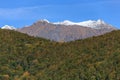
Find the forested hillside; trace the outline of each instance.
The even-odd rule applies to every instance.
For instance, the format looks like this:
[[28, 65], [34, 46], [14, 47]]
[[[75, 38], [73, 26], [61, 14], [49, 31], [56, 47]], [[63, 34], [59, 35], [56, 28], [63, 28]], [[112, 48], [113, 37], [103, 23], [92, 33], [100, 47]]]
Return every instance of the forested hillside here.
[[40, 38], [31, 37], [25, 34], [10, 30], [1, 30], [0, 28], [0, 80], [120, 80], [120, 31], [114, 31], [101, 36], [89, 38], [82, 40], [80, 40], [69, 42], [64, 43], [54, 42], [44, 39]]

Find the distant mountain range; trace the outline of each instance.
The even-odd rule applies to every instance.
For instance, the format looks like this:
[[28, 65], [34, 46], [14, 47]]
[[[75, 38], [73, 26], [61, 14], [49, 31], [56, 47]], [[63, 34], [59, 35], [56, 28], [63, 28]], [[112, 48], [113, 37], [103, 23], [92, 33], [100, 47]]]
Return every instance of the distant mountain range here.
[[11, 26], [7, 27], [9, 26], [5, 26], [1, 28], [3, 29], [7, 29], [16, 30], [23, 33], [26, 33], [31, 36], [40, 37], [52, 40], [54, 41], [63, 42], [71, 41], [80, 39], [84, 39], [89, 37], [101, 35], [112, 31], [117, 29], [111, 25], [106, 23], [102, 20], [98, 19], [100, 20], [95, 21], [91, 20], [80, 22], [74, 22], [67, 20], [66, 20], [62, 22], [58, 22], [52, 23], [47, 20], [41, 20], [36, 22], [29, 26], [21, 28], [22, 29], [17, 29]]

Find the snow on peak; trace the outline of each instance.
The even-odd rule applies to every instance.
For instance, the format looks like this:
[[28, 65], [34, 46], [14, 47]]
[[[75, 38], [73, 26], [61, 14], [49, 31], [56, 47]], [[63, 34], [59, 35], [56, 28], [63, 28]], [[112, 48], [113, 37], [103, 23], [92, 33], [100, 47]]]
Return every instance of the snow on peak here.
[[55, 22], [54, 24], [69, 25], [82, 25], [86, 24], [84, 25], [91, 24], [105, 24], [105, 22], [103, 20], [99, 19], [97, 21], [91, 20], [80, 22], [74, 22], [67, 20], [62, 21], [64, 22]]
[[51, 23], [46, 19], [42, 19], [42, 20], [37, 21], [39, 22], [44, 22]]
[[99, 19], [97, 21], [98, 24], [105, 24], [105, 22], [103, 20]]
[[[88, 27], [96, 29], [101, 29], [101, 27], [99, 26], [104, 25], [109, 25], [107, 24], [102, 20], [100, 19], [96, 20], [95, 22], [95, 20], [91, 20], [80, 22], [74, 22], [67, 20], [66, 20], [62, 22], [56, 22], [52, 24], [56, 24], [57, 26], [57, 24], [62, 25], [79, 25], [84, 27]], [[102, 26], [102, 28], [103, 28], [103, 27]], [[110, 27], [109, 26], [109, 28], [110, 28]]]
[[52, 24], [56, 24], [57, 26], [57, 24], [66, 25], [75, 25], [75, 23], [71, 21], [67, 20], [62, 21], [64, 22], [56, 22]]
[[78, 25], [89, 27], [94, 28], [98, 28], [99, 25], [106, 25], [106, 24], [103, 20], [99, 19], [97, 21], [93, 20], [90, 20], [77, 23], [80, 24]]
[[7, 29], [12, 30], [16, 30], [16, 28], [12, 26], [7, 25], [3, 25], [5, 26], [1, 27], [1, 29]]

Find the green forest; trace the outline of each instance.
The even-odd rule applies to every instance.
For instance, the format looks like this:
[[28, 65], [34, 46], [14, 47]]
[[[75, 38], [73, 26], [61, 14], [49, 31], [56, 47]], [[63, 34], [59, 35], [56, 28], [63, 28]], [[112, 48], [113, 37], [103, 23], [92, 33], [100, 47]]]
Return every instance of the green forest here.
[[0, 80], [120, 80], [120, 31], [118, 30], [96, 37], [86, 38], [88, 39], [79, 40], [68, 42], [56, 42], [48, 40], [41, 38], [37, 38], [29, 36], [26, 34], [20, 33], [16, 31], [10, 30], [4, 30], [0, 29]]

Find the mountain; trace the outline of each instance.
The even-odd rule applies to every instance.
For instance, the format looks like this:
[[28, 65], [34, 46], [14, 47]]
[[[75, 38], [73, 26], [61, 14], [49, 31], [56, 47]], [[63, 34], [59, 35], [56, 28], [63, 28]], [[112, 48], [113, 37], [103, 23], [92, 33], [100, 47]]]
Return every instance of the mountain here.
[[0, 80], [120, 80], [120, 71], [119, 73], [120, 67], [120, 35], [119, 37], [120, 32], [119, 30], [117, 31], [113, 31], [109, 33], [100, 36], [89, 38], [83, 40], [79, 40], [70, 42], [62, 43], [51, 41], [45, 39], [28, 36], [27, 34], [20, 33], [16, 31], [12, 30], [0, 29]]
[[23, 33], [27, 33], [28, 35], [33, 36], [40, 37], [52, 40], [54, 41], [63, 42], [71, 41], [80, 39], [84, 39], [89, 37], [101, 35], [111, 31], [115, 30], [117, 29], [112, 26], [108, 24], [101, 20], [94, 21], [90, 20], [89, 21], [79, 22], [77, 23], [66, 20], [67, 21], [52, 23], [47, 20], [41, 20], [36, 22], [33, 25], [19, 29], [18, 31]]
[[1, 27], [1, 29], [7, 29], [12, 30], [16, 30], [16, 28], [12, 26], [7, 25], [3, 25], [5, 26]]

